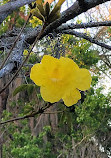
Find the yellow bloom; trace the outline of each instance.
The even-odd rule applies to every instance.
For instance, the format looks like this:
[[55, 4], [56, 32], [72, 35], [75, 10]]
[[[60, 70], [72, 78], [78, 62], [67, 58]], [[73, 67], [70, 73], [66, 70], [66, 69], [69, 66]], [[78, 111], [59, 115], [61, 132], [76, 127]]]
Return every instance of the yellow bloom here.
[[72, 60], [68, 58], [62, 57], [59, 59], [57, 59], [49, 55], [44, 55], [44, 56], [39, 64], [36, 64], [32, 67], [30, 77], [40, 88], [41, 95], [44, 100], [52, 103], [57, 102], [62, 98], [66, 106], [72, 106], [72, 105], [77, 103], [80, 98], [81, 100], [81, 95], [79, 91], [80, 90], [84, 91], [90, 88], [91, 80], [91, 76], [88, 70], [86, 69], [80, 69], [76, 63]]

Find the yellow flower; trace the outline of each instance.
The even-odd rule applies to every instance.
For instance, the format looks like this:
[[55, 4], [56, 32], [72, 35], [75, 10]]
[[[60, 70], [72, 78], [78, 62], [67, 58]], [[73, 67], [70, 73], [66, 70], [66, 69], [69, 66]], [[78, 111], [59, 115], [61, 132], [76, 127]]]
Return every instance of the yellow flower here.
[[49, 55], [44, 55], [44, 56], [39, 64], [36, 64], [32, 67], [30, 77], [40, 88], [41, 95], [44, 100], [52, 103], [57, 102], [62, 98], [66, 106], [72, 106], [72, 105], [77, 103], [80, 98], [81, 100], [81, 95], [79, 91], [80, 90], [84, 91], [90, 88], [91, 80], [91, 76], [88, 70], [86, 69], [80, 69], [76, 63], [72, 60], [68, 58], [62, 57], [59, 59], [57, 59]]
[[24, 56], [27, 56], [28, 55], [28, 51], [25, 49], [23, 53]]

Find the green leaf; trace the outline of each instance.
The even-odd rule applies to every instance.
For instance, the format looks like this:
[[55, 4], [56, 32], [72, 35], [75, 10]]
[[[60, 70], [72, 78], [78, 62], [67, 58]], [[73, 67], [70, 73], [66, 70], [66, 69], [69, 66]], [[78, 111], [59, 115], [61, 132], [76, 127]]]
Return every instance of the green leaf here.
[[34, 89], [34, 85], [32, 84], [28, 84], [27, 89], [28, 95], [31, 95]]
[[35, 86], [32, 84], [24, 84], [20, 86], [19, 86], [14, 90], [13, 95], [14, 96], [20, 92], [27, 90], [28, 94], [30, 95], [32, 93]]
[[20, 92], [26, 90], [27, 86], [27, 84], [22, 84], [24, 85], [19, 86], [14, 90], [13, 95], [14, 96]]

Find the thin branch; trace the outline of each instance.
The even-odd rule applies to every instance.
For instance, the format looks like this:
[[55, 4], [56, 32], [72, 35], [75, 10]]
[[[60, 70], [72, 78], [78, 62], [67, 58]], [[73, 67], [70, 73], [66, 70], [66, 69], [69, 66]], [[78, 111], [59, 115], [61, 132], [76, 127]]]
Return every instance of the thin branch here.
[[57, 158], [60, 158], [62, 155], [62, 153], [58, 155]]
[[77, 147], [78, 146], [86, 139], [88, 138], [86, 137], [90, 137], [94, 134], [88, 134], [90, 135], [85, 135], [87, 136], [83, 137], [83, 139], [74, 146], [73, 145], [72, 149]]
[[100, 56], [101, 60], [110, 68], [111, 68], [111, 64], [108, 58], [107, 57], [103, 58], [104, 57]]
[[110, 80], [111, 78], [106, 72], [99, 68], [100, 67], [95, 66], [96, 68], [97, 69], [107, 76]]
[[0, 125], [6, 124], [7, 123], [16, 121], [21, 120], [28, 118], [33, 117], [39, 114], [43, 114], [45, 110], [49, 108], [49, 107], [53, 105], [52, 103], [48, 103], [48, 105], [43, 108], [44, 107], [40, 108], [37, 112], [34, 112], [30, 114], [20, 117], [14, 118], [11, 119], [0, 123]]
[[65, 30], [74, 29], [78, 29], [83, 28], [83, 29], [95, 27], [106, 26], [111, 26], [111, 21], [105, 21], [101, 22], [92, 22], [86, 23], [76, 24], [72, 23], [68, 24], [65, 24], [57, 28], [57, 30], [61, 31], [60, 30], [62, 31]]
[[13, 48], [15, 47], [16, 43], [19, 39], [23, 31], [29, 20], [32, 14], [31, 13], [28, 17], [28, 18], [21, 30], [19, 34], [15, 40], [10, 50], [5, 59], [0, 67], [0, 71], [2, 69], [9, 57], [12, 52]]
[[106, 44], [102, 42], [100, 42], [93, 38], [89, 36], [85, 33], [80, 33], [73, 30], [65, 30], [60, 33], [75, 35], [77, 37], [83, 38], [91, 42], [92, 43], [96, 44], [100, 46], [109, 50], [111, 50], [111, 46]]
[[21, 69], [28, 59], [30, 55], [30, 54], [32, 51], [36, 43], [40, 38], [44, 31], [45, 27], [45, 26], [44, 24], [40, 32], [36, 38], [33, 44], [32, 45], [32, 46], [29, 52], [28, 53], [28, 54], [23, 62], [13, 76], [7, 84], [0, 90], [0, 94], [8, 87], [15, 78]]

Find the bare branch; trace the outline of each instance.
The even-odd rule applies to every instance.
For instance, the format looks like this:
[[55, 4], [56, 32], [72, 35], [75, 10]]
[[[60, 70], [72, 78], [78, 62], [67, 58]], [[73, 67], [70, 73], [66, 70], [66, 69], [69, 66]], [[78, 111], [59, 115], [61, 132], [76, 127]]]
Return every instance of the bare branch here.
[[11, 11], [6, 11], [8, 12], [1, 13], [0, 18], [0, 24], [4, 21], [6, 17], [12, 13]]
[[78, 29], [83, 28], [83, 29], [95, 27], [106, 26], [111, 26], [111, 21], [105, 21], [101, 22], [92, 22], [86, 23], [76, 24], [72, 23], [68, 24], [65, 24], [57, 28], [58, 30], [59, 28], [59, 32], [61, 29], [61, 31], [65, 30], [74, 29]]
[[85, 33], [80, 33], [73, 30], [65, 30], [60, 33], [75, 35], [77, 37], [83, 38], [91, 42], [92, 43], [96, 44], [100, 46], [109, 50], [111, 50], [111, 46], [106, 44], [102, 42], [100, 42], [93, 38], [89, 36]]
[[[47, 32], [51, 32], [51, 30], [55, 29], [61, 25], [63, 23], [64, 23], [69, 20], [72, 19], [78, 15], [82, 13], [87, 11], [89, 9], [94, 7], [98, 5], [106, 2], [110, 0], [94, 0], [96, 1], [90, 0], [84, 0], [84, 4], [85, 8], [83, 6], [83, 9], [77, 0], [72, 6], [62, 13], [60, 18], [51, 24], [47, 29], [45, 34], [46, 36]], [[14, 2], [10, 2], [2, 6], [0, 6], [0, 22], [1, 24], [3, 20], [13, 11], [22, 6], [26, 4], [28, 4], [35, 1], [36, 0], [26, 0], [20, 1], [22, 0], [17, 0]]]
[[84, 0], [84, 5], [86, 6], [85, 8], [81, 8], [79, 5], [79, 2], [77, 1], [70, 7], [61, 14], [61, 17], [49, 25], [46, 29], [43, 35], [43, 36], [48, 34], [48, 33], [52, 32], [52, 30], [56, 29], [61, 25], [64, 23], [68, 22], [67, 21], [72, 19], [84, 12], [88, 11], [87, 10], [92, 8], [98, 5], [106, 2], [110, 0]]

